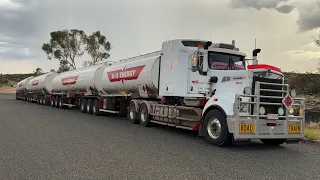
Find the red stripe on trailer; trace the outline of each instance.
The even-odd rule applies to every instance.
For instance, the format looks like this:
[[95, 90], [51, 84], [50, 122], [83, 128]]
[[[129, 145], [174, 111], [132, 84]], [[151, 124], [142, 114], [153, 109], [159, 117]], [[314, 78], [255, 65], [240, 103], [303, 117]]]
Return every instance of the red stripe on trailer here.
[[138, 79], [139, 76], [145, 66], [146, 65], [141, 65], [139, 66], [131, 67], [126, 69], [126, 67], [125, 67], [122, 69], [109, 72], [107, 72], [108, 77], [110, 81], [111, 82], [115, 82], [122, 81], [123, 84], [125, 80], [134, 80]]
[[281, 72], [281, 69], [271, 65], [265, 64], [258, 64], [256, 65], [249, 65], [246, 67], [250, 70], [251, 69], [269, 69], [279, 72]]
[[64, 86], [68, 85], [72, 85], [76, 84], [77, 80], [79, 76], [74, 76], [70, 77], [64, 78], [61, 79], [63, 87]]
[[32, 81], [32, 86], [37, 86], [39, 81], [40, 80], [34, 80], [36, 81]]

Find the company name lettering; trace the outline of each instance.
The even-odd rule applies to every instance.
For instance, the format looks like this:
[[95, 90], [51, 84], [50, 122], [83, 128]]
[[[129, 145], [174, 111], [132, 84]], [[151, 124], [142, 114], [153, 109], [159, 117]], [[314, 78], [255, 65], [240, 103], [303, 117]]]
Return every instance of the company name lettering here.
[[38, 84], [38, 80], [34, 81], [32, 81], [32, 85], [35, 86], [39, 85]]
[[128, 68], [124, 67], [121, 71], [121, 69], [119, 70], [108, 72], [107, 73], [108, 77], [110, 81], [111, 82], [122, 81], [123, 84], [125, 80], [133, 80], [137, 79], [145, 66], [146, 65], [139, 65], [141, 66], [137, 66]]
[[131, 71], [126, 71], [118, 73], [115, 73], [111, 75], [112, 77], [112, 79], [123, 78], [130, 77], [134, 77], [136, 72], [136, 70], [129, 70]]
[[78, 78], [78, 76], [74, 76], [74, 77], [63, 78], [62, 80], [62, 84], [65, 85], [71, 85], [76, 84], [76, 82]]

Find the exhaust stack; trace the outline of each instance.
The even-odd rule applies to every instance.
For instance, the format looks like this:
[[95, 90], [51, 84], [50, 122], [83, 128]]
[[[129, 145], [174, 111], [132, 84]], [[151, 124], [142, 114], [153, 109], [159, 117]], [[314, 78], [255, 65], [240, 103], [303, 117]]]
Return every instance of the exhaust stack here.
[[257, 55], [257, 54], [261, 52], [261, 49], [254, 49], [253, 52], [253, 65], [257, 65], [258, 64]]

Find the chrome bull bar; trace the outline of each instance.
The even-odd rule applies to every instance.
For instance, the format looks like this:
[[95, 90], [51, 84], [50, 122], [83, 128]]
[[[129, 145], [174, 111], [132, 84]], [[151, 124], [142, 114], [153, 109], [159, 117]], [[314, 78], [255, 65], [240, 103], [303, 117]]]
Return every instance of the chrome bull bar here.
[[[282, 138], [295, 139], [304, 137], [305, 119], [305, 105], [304, 98], [292, 98], [293, 104], [289, 107], [298, 108], [299, 110], [298, 115], [290, 115], [289, 109], [285, 108], [284, 107], [285, 113], [283, 116], [277, 115], [278, 118], [274, 119], [268, 119], [269, 116], [266, 114], [262, 115], [258, 112], [261, 105], [266, 105], [283, 106], [283, 103], [267, 102], [261, 102], [259, 98], [278, 99], [283, 99], [286, 95], [290, 93], [288, 84], [282, 84], [262, 82], [257, 81], [255, 86], [254, 95], [241, 95], [237, 94], [235, 97], [234, 110], [234, 114], [232, 117], [228, 117], [228, 126], [230, 126], [230, 132], [234, 133], [235, 139], [244, 139], [246, 138], [251, 139], [256, 138], [263, 139]], [[248, 133], [244, 133], [240, 132], [240, 125], [247, 123], [252, 123], [254, 132]], [[288, 133], [288, 126], [293, 124], [300, 124], [300, 133]], [[262, 84], [266, 85], [277, 86], [281, 86], [283, 90], [267, 89], [262, 89], [260, 88]], [[267, 92], [277, 92], [282, 94], [282, 96], [268, 96], [260, 95], [262, 91]], [[241, 113], [240, 110], [243, 105], [253, 105], [254, 109], [248, 108], [249, 113]], [[277, 124], [278, 125], [275, 127], [267, 125], [271, 123]], [[253, 99], [253, 102], [250, 100]]]

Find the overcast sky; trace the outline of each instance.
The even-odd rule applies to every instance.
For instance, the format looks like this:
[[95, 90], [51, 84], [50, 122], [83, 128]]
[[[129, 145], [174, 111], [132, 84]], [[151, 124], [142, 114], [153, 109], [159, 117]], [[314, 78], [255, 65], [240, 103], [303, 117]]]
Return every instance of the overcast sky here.
[[[163, 41], [179, 38], [212, 40], [214, 42], [223, 42], [230, 43], [234, 39], [238, 47], [251, 58], [254, 45], [254, 38], [257, 37], [257, 47], [263, 49], [259, 55], [260, 63], [266, 63], [275, 65], [286, 71], [315, 71], [317, 66], [317, 58], [320, 58], [320, 49], [313, 44], [311, 36], [316, 36], [320, 26], [320, 0], [192, 0], [67, 0], [0, 0], [0, 73], [22, 73], [31, 72], [39, 66], [45, 71], [58, 68], [58, 60], [48, 61], [41, 49], [42, 44], [49, 41], [49, 33], [56, 30], [77, 28], [83, 30], [88, 34], [99, 29], [108, 39], [112, 45], [111, 56], [110, 60], [116, 61], [120, 59], [159, 50]], [[77, 66], [80, 67], [82, 62], [78, 61]]]

